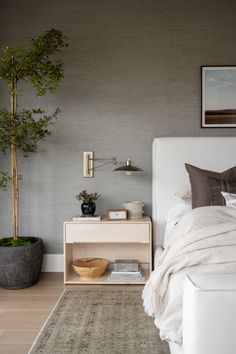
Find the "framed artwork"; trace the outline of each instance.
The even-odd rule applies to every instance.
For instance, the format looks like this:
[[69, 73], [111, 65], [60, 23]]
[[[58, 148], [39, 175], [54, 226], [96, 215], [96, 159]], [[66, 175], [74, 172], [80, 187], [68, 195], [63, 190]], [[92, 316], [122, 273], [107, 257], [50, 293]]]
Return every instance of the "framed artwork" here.
[[201, 108], [202, 112], [201, 127], [215, 127], [219, 128], [232, 127], [236, 127], [236, 66], [201, 66], [202, 88], [202, 106]]
[[126, 220], [128, 217], [127, 210], [125, 209], [108, 209], [107, 212], [107, 216], [108, 220], [112, 221], [113, 220]]

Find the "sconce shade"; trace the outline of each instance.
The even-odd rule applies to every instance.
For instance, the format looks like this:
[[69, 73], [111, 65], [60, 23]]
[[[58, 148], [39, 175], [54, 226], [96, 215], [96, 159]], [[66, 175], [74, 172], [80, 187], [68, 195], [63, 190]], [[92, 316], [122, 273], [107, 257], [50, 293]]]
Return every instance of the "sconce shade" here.
[[125, 165], [119, 167], [113, 170], [114, 171], [132, 172], [143, 171], [143, 170], [133, 165], [132, 164], [131, 160], [129, 159], [128, 159], [125, 164]]

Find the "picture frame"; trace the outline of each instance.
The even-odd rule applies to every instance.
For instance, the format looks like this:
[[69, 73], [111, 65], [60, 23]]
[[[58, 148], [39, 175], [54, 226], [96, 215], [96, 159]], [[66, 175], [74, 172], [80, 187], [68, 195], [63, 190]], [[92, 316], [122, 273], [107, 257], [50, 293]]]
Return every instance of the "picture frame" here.
[[201, 66], [201, 128], [236, 128], [236, 66]]
[[107, 209], [107, 218], [109, 221], [126, 220], [128, 219], [128, 213], [126, 209]]

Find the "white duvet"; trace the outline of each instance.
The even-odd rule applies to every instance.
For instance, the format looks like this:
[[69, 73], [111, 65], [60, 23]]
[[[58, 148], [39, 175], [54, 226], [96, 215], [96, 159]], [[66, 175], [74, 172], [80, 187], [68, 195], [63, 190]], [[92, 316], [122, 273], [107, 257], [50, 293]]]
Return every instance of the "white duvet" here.
[[236, 209], [222, 206], [212, 206], [193, 209], [184, 215], [180, 220], [174, 231], [173, 242], [165, 250], [160, 258], [156, 268], [152, 273], [150, 278], [144, 288], [143, 293], [143, 301], [145, 312], [149, 315], [154, 317], [156, 326], [160, 329], [160, 335], [163, 340], [173, 341], [179, 343], [182, 341], [182, 304], [184, 281], [186, 275], [190, 273], [236, 273]]

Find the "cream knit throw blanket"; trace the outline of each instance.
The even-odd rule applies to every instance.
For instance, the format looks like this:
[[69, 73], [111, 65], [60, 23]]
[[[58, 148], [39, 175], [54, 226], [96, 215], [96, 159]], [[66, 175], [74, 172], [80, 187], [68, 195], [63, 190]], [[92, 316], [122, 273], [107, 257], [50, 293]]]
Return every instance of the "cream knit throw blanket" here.
[[149, 315], [154, 317], [156, 326], [160, 329], [160, 334], [162, 339], [176, 342], [181, 344], [182, 338], [182, 304], [184, 281], [187, 274], [192, 273], [236, 273], [236, 209], [234, 208], [219, 206], [213, 206], [194, 209], [184, 215], [179, 222], [174, 231], [174, 235], [173, 242], [166, 248], [161, 257], [156, 268], [152, 273], [150, 278], [144, 288], [143, 293], [143, 301], [145, 312]]

